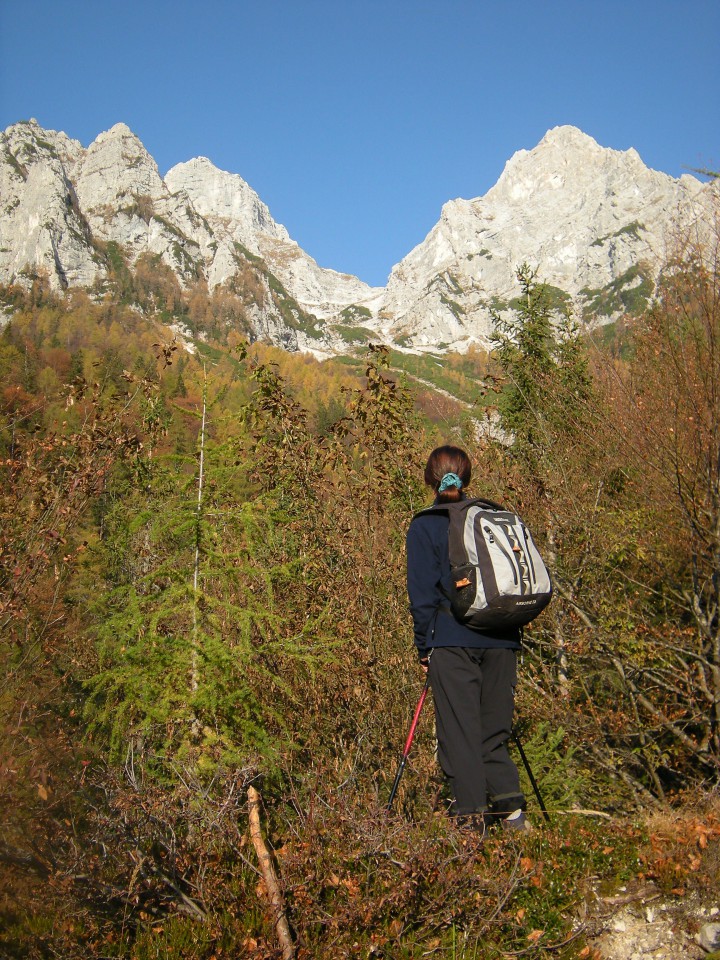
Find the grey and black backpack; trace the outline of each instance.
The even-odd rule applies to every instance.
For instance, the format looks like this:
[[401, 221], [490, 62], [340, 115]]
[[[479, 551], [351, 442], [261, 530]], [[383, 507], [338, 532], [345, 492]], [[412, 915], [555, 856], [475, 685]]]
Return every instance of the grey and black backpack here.
[[449, 517], [449, 552], [452, 580], [448, 599], [453, 613], [458, 620], [467, 626], [481, 631], [524, 625], [533, 620], [550, 602], [553, 589], [550, 576], [530, 533], [519, 516], [495, 503], [482, 499], [464, 499], [459, 501], [432, 506], [418, 514], [443, 513]]

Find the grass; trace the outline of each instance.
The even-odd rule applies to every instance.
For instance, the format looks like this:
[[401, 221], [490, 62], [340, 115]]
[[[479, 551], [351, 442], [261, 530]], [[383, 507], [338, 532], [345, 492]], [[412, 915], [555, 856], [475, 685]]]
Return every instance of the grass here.
[[653, 293], [654, 285], [647, 267], [642, 264], [635, 264], [604, 288], [597, 289], [585, 288], [579, 293], [585, 299], [582, 318], [586, 321], [598, 316], [611, 316], [617, 313], [639, 313], [646, 307]]
[[465, 316], [466, 312], [465, 308], [460, 304], [441, 293], [440, 295], [440, 299], [443, 305], [447, 307], [457, 320], [461, 321], [464, 316]]
[[345, 342], [365, 344], [374, 340], [375, 334], [370, 330], [364, 327], [355, 325], [334, 324], [332, 328]]
[[10, 150], [6, 148], [4, 152], [4, 157], [6, 161], [19, 176], [25, 181], [27, 180], [28, 174], [27, 168], [22, 164], [18, 160]]
[[362, 305], [352, 304], [340, 311], [340, 316], [346, 323], [351, 325], [355, 323], [359, 320], [371, 318], [372, 314], [370, 310]]
[[640, 239], [640, 230], [644, 231], [645, 227], [638, 221], [633, 221], [616, 231], [594, 240], [591, 246], [601, 246], [609, 240], [615, 238], [625, 235], [629, 235], [636, 239]]
[[265, 268], [265, 263], [262, 258], [252, 253], [243, 245], [237, 241], [233, 241], [233, 245], [236, 253], [243, 257], [247, 261], [264, 270]]
[[[551, 310], [559, 312], [566, 312], [570, 306], [572, 299], [568, 293], [560, 288], [548, 283], [538, 284], [538, 290], [545, 298], [547, 303]], [[525, 298], [517, 297], [509, 302], [509, 307], [514, 310], [522, 309], [526, 302]]]
[[426, 382], [437, 389], [445, 391], [463, 403], [484, 405], [485, 401], [477, 369], [470, 358], [454, 355], [451, 359], [449, 355], [419, 354], [407, 354], [400, 351], [390, 350], [390, 368], [406, 373], [409, 377]]
[[288, 327], [305, 333], [313, 339], [322, 339], [323, 330], [318, 328], [318, 321], [316, 317], [303, 310], [294, 298], [290, 296], [282, 285], [273, 274], [267, 272], [268, 283], [274, 295], [274, 300], [283, 320]]

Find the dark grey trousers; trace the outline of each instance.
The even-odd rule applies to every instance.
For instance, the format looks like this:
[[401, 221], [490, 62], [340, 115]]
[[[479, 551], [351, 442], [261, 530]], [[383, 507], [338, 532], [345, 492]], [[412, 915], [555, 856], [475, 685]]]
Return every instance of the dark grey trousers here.
[[488, 811], [507, 813], [526, 805], [520, 787], [518, 769], [507, 751], [507, 742], [511, 735], [515, 688], [517, 680], [517, 655], [515, 650], [489, 648], [435, 647], [430, 658], [429, 673], [434, 702], [439, 763], [450, 783], [454, 799], [452, 814], [463, 815]]

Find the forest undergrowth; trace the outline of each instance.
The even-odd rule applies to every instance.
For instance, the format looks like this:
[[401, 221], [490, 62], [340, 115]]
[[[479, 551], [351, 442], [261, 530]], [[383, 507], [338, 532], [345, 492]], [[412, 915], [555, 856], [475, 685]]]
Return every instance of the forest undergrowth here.
[[[153, 271], [142, 273], [142, 303], [127, 273], [123, 296], [54, 295], [42, 284], [2, 292], [10, 315], [0, 338], [2, 384], [0, 566], [3, 674], [1, 729], [0, 949], [6, 957], [331, 958], [346, 957], [593, 958], [602, 921], [593, 905], [607, 892], [642, 885], [671, 900], [712, 905], [720, 877], [720, 446], [720, 318], [716, 252], [687, 244], [667, 266], [650, 309], [624, 323], [621, 342], [598, 346], [567, 317], [558, 320], [531, 270], [520, 268], [518, 310], [498, 318], [492, 353], [465, 361], [463, 387], [476, 363], [476, 407], [437, 405], [391, 368], [387, 349], [371, 345], [362, 368], [310, 361], [222, 332], [222, 310], [193, 296], [193, 311], [213, 322], [194, 354], [183, 350], [148, 307], [169, 293], [152, 289]], [[523, 515], [552, 570], [556, 598], [525, 633], [516, 727], [548, 816], [519, 762], [534, 832], [521, 838], [497, 830], [482, 838], [455, 828], [435, 758], [431, 704], [426, 705], [394, 808], [385, 807], [423, 678], [414, 654], [405, 587], [404, 536], [413, 513], [428, 503], [420, 478], [429, 450], [446, 440], [466, 446], [476, 467], [471, 491], [511, 505]], [[259, 832], [248, 816], [257, 791]]]

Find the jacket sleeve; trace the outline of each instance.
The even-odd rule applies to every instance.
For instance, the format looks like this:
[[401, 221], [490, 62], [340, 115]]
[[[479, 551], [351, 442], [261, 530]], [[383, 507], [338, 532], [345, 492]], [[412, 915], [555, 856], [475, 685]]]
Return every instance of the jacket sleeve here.
[[421, 659], [427, 655], [438, 610], [443, 601], [443, 596], [440, 586], [442, 573], [437, 545], [430, 534], [430, 528], [418, 519], [410, 524], [406, 539], [407, 567], [407, 585], [410, 612], [412, 616], [414, 628], [414, 641]]

